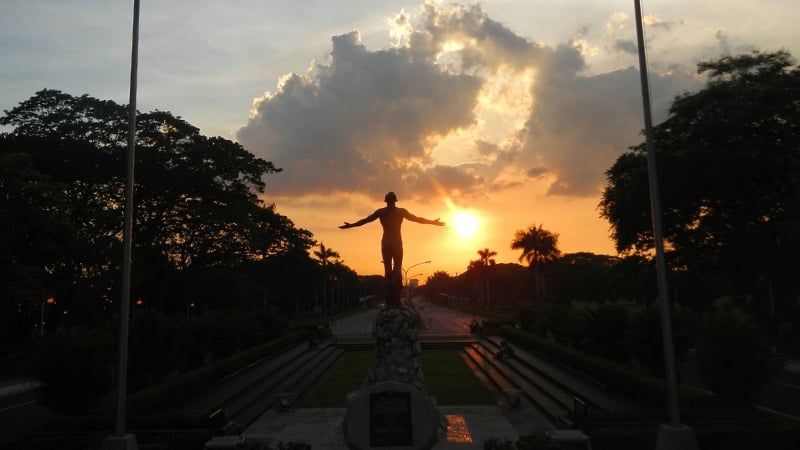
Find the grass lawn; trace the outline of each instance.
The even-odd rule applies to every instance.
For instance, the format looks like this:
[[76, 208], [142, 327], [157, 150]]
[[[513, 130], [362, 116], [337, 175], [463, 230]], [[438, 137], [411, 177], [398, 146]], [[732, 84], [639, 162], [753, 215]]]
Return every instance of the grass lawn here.
[[463, 361], [459, 351], [455, 350], [431, 350], [422, 352], [419, 359], [425, 379], [425, 390], [436, 398], [438, 405], [467, 405], [494, 404], [495, 400], [493, 395], [483, 383]]
[[[462, 405], [495, 404], [494, 397], [465, 364], [457, 350], [431, 350], [422, 352], [419, 358], [425, 378], [425, 390], [436, 398], [438, 405]], [[336, 366], [306, 395], [300, 400], [298, 407], [311, 408], [346, 407], [346, 393], [359, 390], [374, 359], [374, 353], [370, 351], [346, 352]]]

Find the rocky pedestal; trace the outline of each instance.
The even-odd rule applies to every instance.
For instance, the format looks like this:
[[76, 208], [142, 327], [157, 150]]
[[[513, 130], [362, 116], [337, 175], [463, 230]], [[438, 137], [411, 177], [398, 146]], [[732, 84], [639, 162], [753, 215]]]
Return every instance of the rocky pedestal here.
[[418, 332], [413, 312], [407, 308], [401, 307], [392, 307], [381, 310], [378, 314], [373, 328], [373, 334], [376, 340], [375, 355], [375, 363], [368, 373], [366, 381], [367, 386], [384, 381], [393, 381], [410, 384], [419, 389], [424, 390], [424, 376], [417, 358], [421, 351]]
[[348, 408], [343, 424], [346, 442], [351, 449], [393, 448], [408, 449], [430, 449], [436, 444], [440, 433], [446, 425], [436, 406], [435, 400], [424, 391], [424, 377], [417, 358], [421, 351], [416, 324], [413, 312], [403, 307], [390, 307], [379, 312], [373, 330], [376, 341], [374, 366], [368, 372], [364, 386], [358, 394], [354, 396]]

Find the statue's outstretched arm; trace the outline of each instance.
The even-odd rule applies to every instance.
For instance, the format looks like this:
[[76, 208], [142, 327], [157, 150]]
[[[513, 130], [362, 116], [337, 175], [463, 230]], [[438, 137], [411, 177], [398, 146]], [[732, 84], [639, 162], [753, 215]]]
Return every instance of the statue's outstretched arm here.
[[380, 210], [375, 211], [375, 212], [368, 216], [353, 223], [346, 222], [345, 221], [343, 225], [339, 226], [340, 229], [344, 229], [361, 226], [365, 224], [373, 221], [377, 219], [379, 215]]
[[438, 219], [440, 218], [432, 220], [420, 217], [413, 214], [404, 209], [403, 210], [403, 214], [406, 219], [419, 223], [423, 224], [427, 224], [439, 226], [443, 226], [446, 224]]

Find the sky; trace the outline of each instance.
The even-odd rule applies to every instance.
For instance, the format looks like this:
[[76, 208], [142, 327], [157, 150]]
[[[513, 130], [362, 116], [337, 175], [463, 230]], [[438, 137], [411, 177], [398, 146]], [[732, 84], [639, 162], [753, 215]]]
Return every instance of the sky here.
[[[633, 0], [489, 0], [477, 3], [383, 0], [272, 0], [141, 0], [137, 106], [140, 111], [166, 110], [199, 128], [202, 134], [238, 141], [249, 151], [284, 170], [266, 177], [264, 200], [339, 254], [342, 261], [362, 275], [382, 274], [378, 222], [342, 231], [337, 226], [363, 218], [382, 206], [385, 193], [396, 191], [398, 204], [418, 216], [446, 221], [445, 228], [406, 222], [403, 227], [406, 276], [423, 280], [435, 272], [462, 273], [482, 248], [492, 250], [497, 263], [519, 262], [520, 252], [509, 248], [516, 231], [539, 226], [558, 235], [561, 253], [615, 254], [609, 223], [600, 217], [598, 207], [607, 171], [627, 148], [642, 142], [643, 118]], [[79, 0], [3, 0], [0, 4], [0, 111], [9, 110], [44, 88], [128, 104], [133, 1]], [[654, 123], [664, 120], [674, 96], [703, 88], [704, 80], [696, 75], [696, 63], [748, 52], [786, 50], [800, 56], [800, 34], [796, 31], [796, 0], [662, 0], [642, 2]]]

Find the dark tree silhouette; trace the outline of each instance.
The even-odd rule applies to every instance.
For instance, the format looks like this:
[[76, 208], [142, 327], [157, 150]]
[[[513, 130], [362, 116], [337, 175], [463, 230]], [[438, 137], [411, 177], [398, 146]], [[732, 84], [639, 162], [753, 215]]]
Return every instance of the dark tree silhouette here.
[[546, 266], [554, 261], [560, 256], [560, 252], [557, 247], [558, 235], [544, 229], [541, 224], [537, 227], [532, 225], [526, 230], [517, 230], [511, 244], [511, 249], [523, 251], [518, 261], [525, 261], [534, 274], [535, 288], [535, 301], [541, 303], [545, 301], [546, 289], [544, 274], [544, 270]]
[[[763, 299], [764, 311], [780, 297], [788, 299], [797, 292], [795, 259], [800, 247], [800, 160], [800, 69], [787, 51], [771, 53], [756, 52], [699, 63], [698, 74], [709, 77], [705, 89], [676, 97], [670, 109], [669, 118], [654, 129], [657, 154], [665, 239], [671, 268], [691, 275], [695, 279], [691, 291], [708, 292], [708, 286], [717, 286], [711, 298], [721, 295], [755, 294]], [[607, 183], [600, 205], [601, 215], [609, 220], [617, 251], [646, 253], [653, 248], [645, 148], [643, 142], [621, 156], [607, 172]]]

